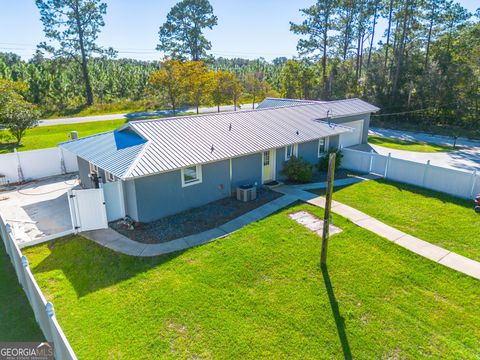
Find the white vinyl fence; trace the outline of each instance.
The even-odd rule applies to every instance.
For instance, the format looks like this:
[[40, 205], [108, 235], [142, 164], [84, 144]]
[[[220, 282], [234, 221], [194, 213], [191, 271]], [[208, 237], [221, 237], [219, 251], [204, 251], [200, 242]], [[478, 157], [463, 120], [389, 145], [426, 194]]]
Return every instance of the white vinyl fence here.
[[388, 179], [418, 186], [445, 193], [462, 198], [471, 199], [478, 193], [480, 193], [480, 174], [475, 171], [469, 171], [440, 167], [432, 165], [428, 162], [424, 164], [407, 160], [400, 159], [371, 152], [371, 153], [348, 149], [342, 149], [343, 158], [341, 167], [346, 169], [363, 173], [369, 173], [376, 174]]
[[22, 253], [15, 241], [10, 227], [0, 214], [0, 235], [2, 239], [7, 253], [15, 269], [18, 279], [26, 294], [35, 316], [36, 320], [40, 327], [47, 341], [54, 343], [54, 353], [56, 359], [68, 360], [77, 358], [57, 321], [52, 303], [46, 300], [31, 271], [26, 257]]
[[68, 151], [57, 147], [51, 148], [4, 154], [0, 154], [0, 175], [4, 176], [0, 181], [2, 183], [13, 183], [32, 179], [36, 179], [78, 171], [78, 166], [76, 156]]

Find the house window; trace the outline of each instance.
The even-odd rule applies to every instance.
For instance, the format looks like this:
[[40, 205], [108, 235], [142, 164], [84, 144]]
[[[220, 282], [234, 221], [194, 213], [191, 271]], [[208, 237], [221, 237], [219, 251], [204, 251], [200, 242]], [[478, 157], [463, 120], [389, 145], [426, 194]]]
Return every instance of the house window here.
[[201, 165], [197, 165], [193, 166], [187, 167], [181, 170], [182, 183], [182, 187], [184, 187], [200, 183], [202, 182], [202, 170]]
[[95, 173], [98, 177], [99, 171], [98, 166], [95, 165], [91, 163], [89, 163], [89, 172], [91, 173]]
[[112, 173], [105, 171], [105, 177], [107, 182], [113, 182], [115, 181], [115, 177]]
[[329, 147], [329, 143], [328, 138], [320, 138], [318, 144], [318, 157], [320, 157], [324, 156], [326, 152], [328, 152]]
[[297, 156], [298, 154], [298, 144], [290, 144], [292, 145], [287, 145], [285, 148], [285, 160], [287, 161], [293, 156]]

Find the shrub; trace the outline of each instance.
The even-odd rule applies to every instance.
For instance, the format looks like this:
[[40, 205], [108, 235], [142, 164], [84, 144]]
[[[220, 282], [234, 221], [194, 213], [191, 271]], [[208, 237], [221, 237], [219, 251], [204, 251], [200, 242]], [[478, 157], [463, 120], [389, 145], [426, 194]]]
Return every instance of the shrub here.
[[313, 166], [301, 158], [299, 158], [292, 156], [288, 161], [284, 162], [284, 165], [281, 174], [285, 176], [289, 181], [294, 182], [303, 183], [308, 182], [312, 180], [313, 172]]
[[335, 165], [335, 172], [341, 165], [341, 164], [343, 156], [340, 149], [330, 149], [324, 156], [320, 158], [318, 165], [318, 169], [321, 171], [328, 171], [329, 156], [332, 152], [336, 154]]

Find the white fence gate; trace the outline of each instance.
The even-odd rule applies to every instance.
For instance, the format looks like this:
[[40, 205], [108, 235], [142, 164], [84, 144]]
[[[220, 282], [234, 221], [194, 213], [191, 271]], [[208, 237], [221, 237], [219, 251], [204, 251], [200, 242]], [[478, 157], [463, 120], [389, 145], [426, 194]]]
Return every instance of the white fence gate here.
[[108, 182], [102, 185], [104, 192], [106, 207], [107, 218], [108, 222], [114, 221], [120, 219], [124, 217], [126, 213], [124, 200], [123, 189], [123, 185], [122, 181], [116, 181], [114, 182]]
[[107, 215], [103, 189], [69, 190], [68, 195], [71, 218], [72, 218], [72, 225], [76, 232], [80, 232], [92, 230], [109, 228], [108, 227]]
[[350, 149], [342, 149], [343, 158], [341, 167], [346, 169], [364, 173], [371, 173], [379, 175], [385, 178], [418, 186], [445, 193], [458, 197], [470, 199], [480, 192], [480, 174], [475, 171], [469, 171], [453, 169], [435, 166], [430, 164], [430, 162], [422, 163], [401, 159], [391, 157], [371, 152], [371, 153]]

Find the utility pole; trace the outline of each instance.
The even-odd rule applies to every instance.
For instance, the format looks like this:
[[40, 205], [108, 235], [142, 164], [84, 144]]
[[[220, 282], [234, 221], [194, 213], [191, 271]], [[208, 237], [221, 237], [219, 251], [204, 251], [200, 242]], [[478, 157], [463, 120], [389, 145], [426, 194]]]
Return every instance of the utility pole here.
[[332, 152], [329, 156], [329, 163], [328, 167], [327, 180], [326, 199], [324, 216], [323, 227], [322, 241], [321, 254], [321, 265], [324, 266], [326, 265], [329, 234], [330, 219], [332, 196], [334, 179], [335, 165], [336, 154]]

